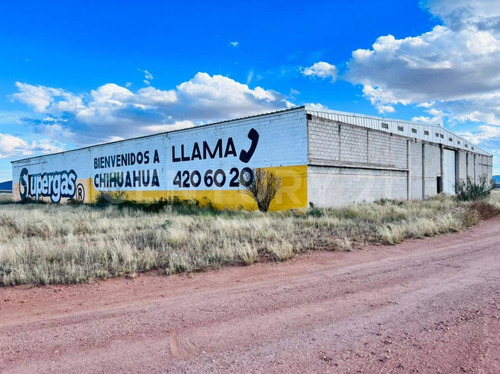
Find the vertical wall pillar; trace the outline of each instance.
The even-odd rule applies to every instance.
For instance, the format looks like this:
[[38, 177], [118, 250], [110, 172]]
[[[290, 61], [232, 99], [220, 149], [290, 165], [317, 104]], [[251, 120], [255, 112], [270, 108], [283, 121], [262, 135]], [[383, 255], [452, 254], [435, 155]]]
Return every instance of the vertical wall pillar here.
[[425, 170], [425, 143], [422, 143], [422, 200], [425, 199], [426, 194], [425, 193], [425, 179], [426, 175]]
[[469, 152], [467, 152], [465, 153], [466, 157], [466, 181], [470, 179], [469, 172]]
[[444, 169], [444, 147], [441, 143], [439, 147], [440, 149], [440, 170], [441, 176], [438, 188], [438, 191], [444, 192], [444, 180], [445, 176]]
[[310, 144], [311, 134], [311, 130], [310, 121], [312, 121], [312, 115], [308, 113], [306, 115], [306, 122], [307, 140], [307, 158], [308, 162], [310, 161], [312, 157], [311, 155]]
[[339, 147], [338, 146], [339, 151], [338, 160], [341, 161], [342, 161], [342, 142], [341, 125], [339, 121], [338, 126], [338, 131]]
[[473, 157], [473, 171], [474, 179], [474, 183], [477, 183], [477, 179], [476, 162], [476, 154], [474, 154]]
[[411, 200], [411, 166], [410, 168], [411, 162], [411, 146], [409, 138], [407, 141], [407, 199], [408, 201]]
[[366, 137], [367, 135], [366, 139], [367, 143], [366, 156], [366, 162], [368, 163], [370, 162], [369, 155], [370, 144], [369, 139], [369, 130], [366, 130]]

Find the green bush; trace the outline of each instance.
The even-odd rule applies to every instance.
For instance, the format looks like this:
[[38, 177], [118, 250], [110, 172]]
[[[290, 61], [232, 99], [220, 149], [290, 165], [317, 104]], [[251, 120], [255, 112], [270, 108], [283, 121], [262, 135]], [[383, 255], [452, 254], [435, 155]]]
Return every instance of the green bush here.
[[472, 201], [486, 198], [490, 195], [493, 185], [483, 174], [480, 178], [478, 183], [473, 182], [469, 178], [465, 181], [461, 181], [457, 184], [456, 189], [456, 196], [458, 200], [463, 201]]

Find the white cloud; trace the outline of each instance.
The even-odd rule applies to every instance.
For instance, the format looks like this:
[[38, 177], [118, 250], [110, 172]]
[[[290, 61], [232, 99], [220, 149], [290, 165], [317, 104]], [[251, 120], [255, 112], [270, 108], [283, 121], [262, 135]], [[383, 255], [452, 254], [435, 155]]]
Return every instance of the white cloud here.
[[254, 71], [252, 70], [250, 70], [247, 76], [246, 84], [248, 85], [252, 82], [254, 75]]
[[144, 70], [145, 75], [145, 79], [149, 80], [150, 81], [154, 79], [153, 75], [147, 70]]
[[20, 92], [13, 94], [11, 97], [32, 107], [36, 112], [43, 113], [55, 113], [67, 111], [73, 111], [84, 107], [81, 97], [61, 89], [46, 87], [41, 85], [37, 86], [26, 84], [27, 83], [16, 82], [16, 86]]
[[17, 153], [25, 152], [29, 147], [28, 143], [22, 139], [18, 137], [13, 136], [9, 134], [0, 134], [0, 158], [5, 158], [9, 157], [14, 154]]
[[[409, 103], [408, 100], [404, 100], [396, 98], [393, 93], [382, 88], [378, 87], [374, 87], [368, 84], [364, 86], [362, 91], [364, 96], [370, 100], [371, 104], [375, 106], [380, 113], [390, 113], [395, 111], [393, 104], [403, 104], [405, 105]], [[387, 105], [390, 103], [392, 105]]]
[[239, 42], [237, 41], [232, 41], [227, 44], [232, 47], [237, 47], [239, 46]]
[[177, 86], [177, 92], [181, 105], [173, 107], [170, 112], [182, 119], [207, 121], [216, 119], [241, 117], [272, 110], [283, 109], [287, 107], [289, 103], [286, 102], [284, 95], [271, 90], [266, 90], [260, 87], [250, 88], [246, 85], [224, 76], [218, 75], [211, 76], [206, 73], [197, 73], [194, 78]]
[[490, 142], [495, 141], [500, 142], [500, 127], [484, 125], [479, 126], [477, 131], [471, 132], [470, 131], [461, 133], [459, 134], [472, 143], [477, 145], [484, 142], [488, 141]]
[[412, 121], [424, 124], [433, 125], [442, 125], [442, 117], [434, 116], [435, 117], [425, 116], [417, 116], [412, 118]]
[[459, 0], [455, 1], [432, 0], [425, 3], [430, 12], [444, 21], [444, 25], [436, 26], [430, 31], [418, 36], [398, 39], [391, 35], [378, 37], [371, 49], [359, 49], [353, 52], [344, 78], [355, 84], [363, 85], [363, 93], [380, 112], [384, 112], [398, 104], [406, 105], [411, 104], [435, 108], [447, 112], [451, 120], [460, 121], [468, 120], [493, 122], [500, 124], [500, 34], [500, 8], [497, 1], [486, 0], [482, 1]]
[[323, 105], [319, 103], [306, 103], [305, 105], [308, 109], [321, 111], [322, 110], [328, 110], [328, 107]]
[[64, 144], [46, 139], [42, 139], [38, 141], [34, 141], [30, 143], [19, 137], [8, 134], [0, 134], [0, 159], [13, 157], [30, 156], [37, 153], [42, 153], [42, 154], [58, 152], [64, 150]]
[[420, 103], [416, 106], [418, 107], [429, 108], [432, 108], [435, 104], [435, 102], [431, 101], [427, 102]]
[[[497, 0], [456, 0], [452, 1], [446, 0], [427, 0], [424, 4], [427, 9], [433, 14], [444, 20], [446, 24], [453, 29], [459, 29], [469, 24], [477, 25], [481, 28], [485, 27], [490, 28], [495, 25], [496, 18], [500, 17], [500, 8]], [[497, 22], [496, 27], [500, 26]]]
[[153, 87], [147, 87], [139, 90], [137, 94], [136, 101], [138, 105], [167, 105], [175, 103], [178, 101], [177, 94], [174, 90], [168, 90], [168, 91], [157, 89]]
[[300, 96], [300, 91], [297, 90], [293, 88], [291, 88], [288, 95], [290, 99], [294, 100], [299, 94]]
[[431, 115], [429, 116], [417, 116], [412, 118], [412, 121], [431, 125], [442, 125], [443, 123], [443, 119], [448, 115], [443, 112], [443, 111], [435, 109], [436, 108], [431, 108], [425, 111]]
[[48, 137], [52, 139], [68, 140], [73, 141], [75, 140], [75, 135], [70, 129], [59, 123], [54, 123], [52, 124], [46, 124], [40, 125], [34, 129], [37, 133]]
[[36, 112], [51, 116], [49, 121], [24, 118], [24, 122], [33, 124], [39, 133], [47, 134], [61, 132], [78, 144], [89, 144], [106, 140], [116, 137], [131, 137], [150, 133], [156, 131], [166, 131], [184, 126], [191, 126], [195, 124], [247, 116], [287, 108], [292, 106], [281, 93], [259, 87], [252, 88], [225, 76], [197, 73], [193, 78], [178, 85], [175, 89], [163, 90], [150, 86], [134, 91], [113, 83], [102, 85], [89, 93], [75, 94], [62, 89], [18, 83], [19, 92], [13, 95], [13, 98], [30, 106]]
[[195, 127], [196, 125], [194, 122], [185, 120], [187, 121], [179, 121], [172, 124], [162, 125], [163, 124], [145, 126], [144, 128], [147, 132], [154, 133], [152, 134], [157, 133], [170, 131], [183, 129], [188, 128]]
[[[151, 81], [154, 80], [154, 76], [147, 70], [143, 70], [139, 69], [137, 70], [143, 73], [144, 73], [144, 78], [143, 82], [147, 85], [151, 85]], [[126, 86], [128, 87], [127, 84]]]
[[52, 89], [42, 86], [35, 86], [19, 82], [16, 82], [16, 86], [21, 92], [11, 95], [16, 99], [22, 102], [31, 106], [35, 111], [39, 112], [43, 112], [46, 108], [50, 106], [53, 100], [53, 95], [57, 94], [59, 90]]
[[333, 65], [326, 62], [321, 61], [313, 64], [312, 66], [300, 69], [303, 75], [311, 77], [317, 77], [323, 79], [330, 78], [333, 83], [337, 78], [337, 68]]
[[127, 103], [133, 101], [134, 95], [131, 91], [123, 87], [119, 86], [115, 84], [110, 83], [102, 86], [97, 89], [92, 91], [91, 94], [95, 102], [103, 103], [107, 103], [113, 105], [122, 105]]
[[71, 111], [83, 107], [82, 99], [78, 96], [63, 90], [59, 89], [42, 86], [35, 86], [19, 82], [16, 82], [16, 86], [20, 92], [12, 95], [12, 97], [31, 106], [36, 112], [43, 113], [48, 113], [66, 111]]
[[12, 125], [12, 124], [17, 122], [19, 118], [30, 114], [22, 111], [16, 111], [0, 110], [0, 126], [7, 125]]

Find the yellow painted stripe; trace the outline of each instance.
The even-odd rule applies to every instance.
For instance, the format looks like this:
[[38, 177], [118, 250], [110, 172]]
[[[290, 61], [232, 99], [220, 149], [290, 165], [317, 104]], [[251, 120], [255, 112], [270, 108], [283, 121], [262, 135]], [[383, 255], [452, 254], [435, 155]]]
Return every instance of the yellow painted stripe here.
[[[150, 201], [177, 197], [181, 199], [196, 199], [203, 205], [207, 199], [218, 209], [236, 209], [241, 208], [249, 210], [257, 209], [257, 206], [253, 199], [241, 190], [171, 190], [149, 191], [138, 190], [132, 191], [125, 191], [120, 194], [121, 198], [136, 201]], [[272, 211], [294, 209], [306, 207], [308, 203], [307, 184], [307, 165], [289, 166], [264, 168], [273, 172], [282, 178], [282, 185], [270, 207]], [[87, 202], [95, 200], [99, 193], [92, 184], [92, 180], [90, 178], [87, 185], [90, 187], [90, 195], [86, 201]]]
[[[258, 209], [253, 199], [241, 190], [168, 190], [150, 191], [136, 190], [134, 191], [125, 191], [111, 194], [120, 195], [121, 198], [137, 201], [151, 201], [177, 197], [181, 199], [196, 199], [202, 204], [206, 203], [207, 199], [218, 209], [236, 209], [240, 208], [250, 210]], [[298, 166], [287, 166], [264, 168], [273, 172], [282, 178], [282, 185], [271, 205], [269, 209], [273, 211], [294, 209], [307, 207], [308, 202], [307, 185], [307, 165], [302, 165]], [[78, 179], [76, 185], [80, 184], [84, 187], [85, 193], [85, 203], [94, 202], [100, 192], [93, 186], [92, 179]], [[13, 190], [13, 196], [15, 200], [19, 200], [19, 192], [18, 183], [14, 183]], [[43, 200], [50, 201], [50, 197], [44, 197]]]

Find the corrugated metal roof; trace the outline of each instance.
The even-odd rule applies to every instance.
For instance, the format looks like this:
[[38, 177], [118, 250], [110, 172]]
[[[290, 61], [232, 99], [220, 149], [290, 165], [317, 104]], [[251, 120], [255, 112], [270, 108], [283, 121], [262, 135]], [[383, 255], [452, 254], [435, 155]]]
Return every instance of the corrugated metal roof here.
[[443, 126], [423, 124], [406, 121], [390, 119], [360, 114], [321, 109], [320, 110], [309, 107], [304, 107], [308, 114], [318, 117], [363, 127], [395, 134], [411, 138], [414, 138], [444, 145], [489, 156], [493, 155], [481, 149], [470, 142], [446, 129]]

